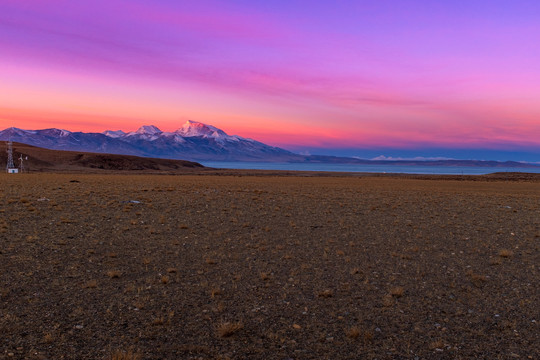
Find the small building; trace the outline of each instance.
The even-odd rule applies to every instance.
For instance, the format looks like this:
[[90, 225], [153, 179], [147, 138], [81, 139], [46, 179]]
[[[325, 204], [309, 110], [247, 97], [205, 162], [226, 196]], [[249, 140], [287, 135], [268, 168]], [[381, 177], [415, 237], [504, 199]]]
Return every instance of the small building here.
[[11, 174], [15, 174], [19, 173], [19, 169], [17, 168], [7, 168], [7, 173]]

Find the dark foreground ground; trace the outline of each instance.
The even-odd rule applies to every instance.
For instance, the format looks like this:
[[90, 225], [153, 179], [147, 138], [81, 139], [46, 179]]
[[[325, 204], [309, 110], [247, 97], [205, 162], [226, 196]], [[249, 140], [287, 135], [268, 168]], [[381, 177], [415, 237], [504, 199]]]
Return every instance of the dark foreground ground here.
[[474, 181], [366, 177], [181, 176], [76, 175], [24, 174], [14, 176], [0, 175], [0, 359], [460, 359], [539, 359], [540, 350], [540, 181], [480, 180]]

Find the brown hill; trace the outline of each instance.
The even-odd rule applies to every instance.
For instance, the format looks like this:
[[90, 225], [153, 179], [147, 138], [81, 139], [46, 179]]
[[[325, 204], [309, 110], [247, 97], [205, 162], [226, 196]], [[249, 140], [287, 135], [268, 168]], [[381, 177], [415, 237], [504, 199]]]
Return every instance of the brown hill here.
[[[51, 150], [20, 143], [13, 142], [13, 154], [15, 165], [19, 165], [19, 158], [22, 154], [25, 171], [31, 172], [101, 172], [105, 171], [112, 172], [120, 171], [141, 172], [163, 172], [167, 173], [174, 172], [180, 172], [198, 170], [204, 168], [201, 164], [195, 162], [154, 158], [146, 158], [134, 156], [93, 153], [71, 151]], [[4, 149], [7, 149], [7, 142], [0, 140], [0, 148], [4, 155], [0, 155], [0, 169], [4, 170], [7, 162], [7, 155]]]

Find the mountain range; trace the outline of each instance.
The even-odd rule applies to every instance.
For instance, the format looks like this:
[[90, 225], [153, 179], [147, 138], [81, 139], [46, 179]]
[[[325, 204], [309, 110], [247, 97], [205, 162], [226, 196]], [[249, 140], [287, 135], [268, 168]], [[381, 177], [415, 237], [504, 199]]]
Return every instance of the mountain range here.
[[99, 133], [73, 132], [54, 128], [39, 130], [25, 130], [12, 127], [0, 131], [0, 140], [9, 140], [48, 149], [114, 154], [129, 155], [154, 158], [177, 159], [192, 161], [247, 161], [264, 162], [323, 163], [424, 165], [429, 166], [478, 166], [501, 167], [538, 167], [538, 165], [509, 161], [502, 162], [494, 161], [466, 160], [369, 160], [353, 158], [318, 155], [299, 155], [281, 148], [268, 145], [255, 140], [234, 135], [229, 135], [222, 130], [213, 126], [193, 121], [187, 121], [182, 127], [172, 132], [165, 132], [152, 125], [141, 126], [137, 131], [125, 132], [121, 130], [109, 130]]
[[179, 159], [197, 161], [280, 161], [300, 160], [301, 156], [280, 148], [270, 146], [254, 140], [234, 135], [228, 135], [224, 131], [212, 126], [193, 121], [187, 121], [182, 127], [172, 132], [164, 132], [152, 125], [141, 126], [137, 131], [129, 132], [108, 130], [101, 133], [72, 132], [60, 129], [26, 130], [11, 127], [0, 132], [0, 140], [9, 140], [50, 149], [129, 155], [158, 158]]

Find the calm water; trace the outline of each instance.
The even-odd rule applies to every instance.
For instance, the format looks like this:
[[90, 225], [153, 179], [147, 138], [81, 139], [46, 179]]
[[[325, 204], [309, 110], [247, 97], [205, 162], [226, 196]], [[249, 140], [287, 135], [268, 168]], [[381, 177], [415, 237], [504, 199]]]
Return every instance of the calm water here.
[[200, 162], [205, 166], [216, 168], [233, 169], [281, 170], [316, 171], [343, 172], [359, 172], [384, 173], [430, 174], [465, 175], [479, 175], [497, 172], [519, 172], [540, 173], [540, 168], [518, 168], [496, 167], [463, 167], [425, 166], [392, 165], [378, 164], [323, 164], [301, 163], [275, 163], [253, 162]]

